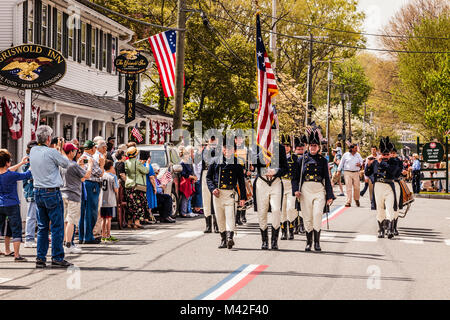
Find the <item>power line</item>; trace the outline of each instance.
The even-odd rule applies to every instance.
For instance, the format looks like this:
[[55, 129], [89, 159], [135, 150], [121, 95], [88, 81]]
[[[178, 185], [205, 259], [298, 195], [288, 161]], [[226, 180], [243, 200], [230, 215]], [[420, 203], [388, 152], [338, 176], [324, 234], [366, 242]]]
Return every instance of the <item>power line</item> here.
[[[321, 26], [313, 25], [292, 20], [283, 18], [274, 17], [268, 14], [260, 13], [262, 15], [266, 17], [296, 24], [306, 26], [310, 28], [321, 29], [329, 31], [354, 34], [369, 36], [384, 37], [393, 38], [416, 39], [422, 39], [445, 40], [450, 40], [450, 38], [441, 37], [419, 36], [408, 36], [400, 35], [378, 34], [361, 32], [346, 30], [337, 29]], [[254, 11], [248, 9], [242, 8], [243, 11], [252, 12], [254, 15]]]
[[[423, 54], [446, 54], [450, 53], [450, 52], [446, 51], [413, 51], [401, 50], [381, 49], [373, 48], [361, 47], [346, 45], [335, 43], [327, 42], [318, 40], [304, 39], [294, 35], [290, 35], [269, 30], [262, 29], [262, 31], [270, 33], [276, 34], [282, 37], [300, 40], [305, 41], [311, 41], [317, 43], [346, 48], [361, 50], [375, 51], [384, 52], [398, 53]], [[247, 27], [251, 29], [256, 29], [256, 27], [239, 22], [234, 19], [233, 20], [218, 16], [210, 15], [211, 18], [219, 19], [241, 25]]]
[[125, 19], [128, 20], [149, 26], [161, 28], [169, 30], [181, 31], [185, 31], [185, 29], [163, 26], [162, 25], [154, 24], [133, 18], [120, 13], [103, 6], [100, 5], [86, 0], [77, 0], [81, 3], [89, 7], [89, 6], [93, 6], [97, 8], [105, 11], [111, 14], [116, 15]]

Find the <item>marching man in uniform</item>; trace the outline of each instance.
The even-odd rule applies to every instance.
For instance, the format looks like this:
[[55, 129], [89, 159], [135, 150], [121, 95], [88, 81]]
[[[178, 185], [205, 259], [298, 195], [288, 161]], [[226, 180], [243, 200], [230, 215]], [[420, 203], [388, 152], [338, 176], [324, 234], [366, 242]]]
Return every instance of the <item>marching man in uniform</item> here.
[[[262, 241], [261, 250], [269, 250], [268, 239], [268, 213], [270, 204], [272, 217], [271, 238], [271, 250], [278, 250], [278, 239], [280, 228], [282, 200], [283, 200], [283, 184], [281, 179], [288, 171], [287, 167], [286, 154], [284, 146], [278, 143], [278, 149], [272, 156], [269, 163], [264, 163], [266, 162], [262, 151], [257, 153], [256, 163], [253, 167], [258, 173], [253, 185], [254, 209], [257, 212]], [[272, 158], [278, 156], [278, 163], [276, 168], [273, 159]]]
[[216, 217], [214, 213], [214, 209], [212, 206], [212, 195], [208, 188], [206, 179], [209, 163], [213, 162], [213, 159], [215, 156], [217, 144], [215, 137], [211, 136], [208, 144], [202, 151], [202, 167], [201, 176], [203, 209], [205, 218], [206, 226], [204, 233], [212, 233], [212, 226], [214, 226], [214, 232], [219, 233]]
[[314, 235], [314, 247], [315, 251], [321, 251], [320, 242], [320, 237], [322, 221], [322, 217], [327, 204], [329, 207], [335, 198], [333, 192], [329, 175], [328, 164], [327, 160], [320, 154], [320, 144], [319, 129], [313, 129], [308, 136], [308, 151], [298, 160], [292, 181], [292, 194], [296, 196], [300, 201], [306, 231], [307, 243], [305, 250], [310, 252]]
[[379, 228], [378, 233], [378, 238], [384, 238], [385, 233], [385, 229], [383, 224], [385, 219], [387, 219], [387, 225], [386, 229], [388, 238], [391, 239], [394, 237], [393, 226], [393, 221], [395, 217], [395, 213], [398, 209], [397, 198], [394, 183], [395, 174], [398, 169], [397, 162], [390, 157], [390, 151], [394, 148], [393, 144], [389, 141], [389, 136], [380, 140], [380, 149], [381, 155], [375, 160], [369, 160], [368, 165], [367, 172], [374, 175], [374, 189], [375, 207], [377, 211], [377, 219]]
[[[234, 246], [235, 216], [235, 199], [237, 191], [235, 189], [237, 184], [241, 190], [245, 190], [245, 186], [243, 166], [238, 164], [233, 143], [227, 145], [226, 139], [223, 139], [223, 159], [217, 158], [215, 163], [211, 163], [206, 177], [208, 188], [213, 195], [213, 203], [218, 222], [219, 231], [221, 236], [221, 242], [218, 248], [226, 248], [230, 249]], [[240, 194], [239, 206], [244, 206], [247, 198], [245, 191]]]
[[[305, 232], [304, 224], [303, 219], [301, 212], [300, 204], [299, 200], [296, 198], [295, 205], [298, 216], [294, 223], [295, 231], [294, 233], [299, 234], [304, 234]], [[294, 147], [295, 145], [294, 153], [297, 158], [297, 162], [300, 156], [302, 156], [304, 152], [305, 144], [307, 143], [307, 139], [305, 135], [300, 136], [302, 137], [295, 137], [294, 140]]]
[[[247, 168], [248, 160], [247, 162], [248, 154], [248, 150], [246, 146], [245, 147], [245, 142], [243, 133], [241, 129], [238, 129], [236, 133], [235, 141], [236, 145], [236, 156], [239, 164], [243, 166], [244, 170], [244, 176], [248, 175], [247, 174]], [[246, 217], [246, 210], [245, 208], [241, 208], [236, 211], [236, 222], [238, 225], [242, 225], [242, 224], [247, 222]], [[243, 190], [239, 189], [239, 192], [246, 192], [246, 189]]]
[[[393, 148], [390, 153], [390, 160], [397, 168], [394, 173], [394, 182], [397, 204], [398, 202], [398, 209], [402, 209], [403, 207], [403, 201], [402, 192], [400, 186], [400, 180], [402, 176], [403, 167], [403, 163], [400, 159], [397, 154], [397, 149]], [[399, 234], [397, 229], [399, 213], [399, 210], [395, 210], [397, 211], [394, 211], [394, 217], [392, 229], [394, 236], [398, 236]]]
[[288, 168], [288, 172], [282, 177], [283, 187], [283, 194], [281, 218], [281, 232], [282, 234], [280, 239], [284, 240], [288, 239], [287, 232], [289, 229], [289, 240], [294, 240], [294, 224], [296, 219], [298, 215], [296, 207], [296, 198], [292, 194], [292, 186], [291, 181], [293, 174], [298, 158], [296, 155], [291, 152], [291, 148], [290, 137], [286, 135], [282, 137], [282, 144], [284, 145], [286, 154]]

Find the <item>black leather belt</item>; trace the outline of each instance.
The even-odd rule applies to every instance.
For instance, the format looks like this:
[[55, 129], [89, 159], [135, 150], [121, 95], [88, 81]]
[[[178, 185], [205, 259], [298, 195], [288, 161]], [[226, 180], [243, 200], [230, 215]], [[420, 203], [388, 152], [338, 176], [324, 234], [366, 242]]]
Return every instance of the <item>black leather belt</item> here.
[[60, 190], [60, 188], [58, 187], [56, 188], [35, 188], [35, 189], [48, 192], [55, 192]]
[[391, 183], [395, 181], [392, 179], [379, 178], [375, 181], [378, 182], [387, 183]]

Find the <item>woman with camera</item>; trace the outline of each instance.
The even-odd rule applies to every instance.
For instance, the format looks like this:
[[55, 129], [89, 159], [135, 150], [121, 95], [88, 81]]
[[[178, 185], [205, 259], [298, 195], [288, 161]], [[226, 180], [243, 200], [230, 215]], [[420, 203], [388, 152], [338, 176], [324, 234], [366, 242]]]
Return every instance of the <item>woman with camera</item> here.
[[[147, 185], [146, 176], [149, 172], [149, 168], [137, 160], [138, 152], [137, 147], [130, 147], [127, 151], [128, 160], [126, 160], [125, 165], [126, 176], [125, 189], [127, 204], [128, 224], [128, 228], [142, 229], [141, 221], [143, 221], [148, 208], [146, 193], [147, 191]], [[150, 157], [146, 162], [149, 167]]]

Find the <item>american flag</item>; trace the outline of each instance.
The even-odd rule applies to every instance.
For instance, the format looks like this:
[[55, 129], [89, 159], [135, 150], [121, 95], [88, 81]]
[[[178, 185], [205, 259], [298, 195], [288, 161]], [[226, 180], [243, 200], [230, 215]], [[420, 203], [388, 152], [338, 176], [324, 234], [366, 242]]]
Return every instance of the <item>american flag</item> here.
[[138, 143], [141, 143], [143, 140], [143, 138], [139, 131], [137, 124], [133, 127], [132, 131], [131, 131], [133, 136], [137, 139]]
[[278, 89], [275, 78], [263, 41], [261, 33], [260, 18], [258, 13], [256, 16], [257, 37], [256, 42], [256, 53], [258, 76], [258, 89], [259, 107], [258, 116], [257, 139], [257, 143], [262, 149], [265, 156], [270, 158], [273, 147], [272, 144], [272, 134], [271, 130], [274, 123], [278, 129], [278, 123], [274, 106], [272, 105], [271, 98], [278, 93]]
[[161, 177], [160, 181], [162, 185], [166, 185], [172, 181], [172, 176], [169, 170], [166, 170], [162, 177]]
[[151, 46], [158, 70], [160, 77], [161, 83], [166, 97], [170, 97], [174, 96], [175, 90], [175, 77], [176, 55], [176, 31], [171, 30], [169, 31], [163, 32], [150, 37], [148, 39]]

